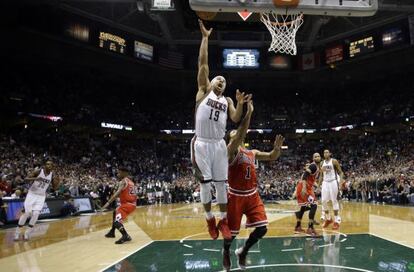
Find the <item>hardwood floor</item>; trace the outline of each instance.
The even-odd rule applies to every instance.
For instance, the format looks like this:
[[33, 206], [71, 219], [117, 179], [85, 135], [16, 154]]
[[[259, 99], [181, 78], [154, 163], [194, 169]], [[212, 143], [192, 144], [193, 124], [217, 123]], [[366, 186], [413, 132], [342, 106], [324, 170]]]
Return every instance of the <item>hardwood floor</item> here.
[[[13, 242], [15, 228], [0, 231], [1, 248], [0, 253], [0, 267], [7, 267], [7, 271], [98, 271], [128, 255], [152, 241], [159, 240], [179, 240], [183, 239], [196, 240], [208, 239], [202, 206], [198, 204], [173, 204], [169, 205], [158, 205], [139, 207], [124, 225], [134, 240], [129, 243], [122, 245], [114, 245], [114, 239], [103, 238], [111, 223], [111, 213], [87, 215], [69, 219], [39, 223], [35, 228], [32, 240], [25, 242]], [[405, 207], [345, 202], [341, 211], [342, 223], [340, 232], [346, 234], [370, 233], [414, 248], [414, 237], [411, 230], [414, 229], [414, 207]], [[270, 222], [267, 237], [280, 237], [293, 236], [293, 229], [295, 222], [293, 213], [296, 209], [295, 202], [288, 201], [280, 204], [266, 204], [266, 210]], [[243, 229], [239, 237], [246, 237], [249, 232]], [[307, 213], [303, 221], [307, 224]], [[321, 212], [317, 210], [318, 220]], [[213, 210], [218, 213], [217, 206]], [[321, 231], [318, 225], [317, 230]]]

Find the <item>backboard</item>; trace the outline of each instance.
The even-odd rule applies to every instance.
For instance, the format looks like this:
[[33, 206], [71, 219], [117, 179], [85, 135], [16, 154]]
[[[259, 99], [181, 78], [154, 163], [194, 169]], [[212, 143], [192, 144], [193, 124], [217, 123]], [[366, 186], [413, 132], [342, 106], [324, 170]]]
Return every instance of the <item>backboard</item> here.
[[311, 15], [342, 16], [361, 17], [374, 15], [378, 9], [378, 0], [300, 0], [297, 7], [284, 8], [275, 6], [273, 0], [189, 0], [191, 8], [196, 11], [217, 12], [232, 12], [247, 11], [257, 13], [269, 12], [277, 10], [277, 13], [296, 14], [301, 13]]

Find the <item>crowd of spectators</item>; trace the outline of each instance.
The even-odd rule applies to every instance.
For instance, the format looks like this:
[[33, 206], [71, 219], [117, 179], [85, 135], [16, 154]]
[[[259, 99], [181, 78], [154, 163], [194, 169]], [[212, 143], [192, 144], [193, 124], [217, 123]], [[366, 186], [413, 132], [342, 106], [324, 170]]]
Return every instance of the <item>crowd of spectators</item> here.
[[[57, 190], [49, 192], [51, 197], [63, 197], [90, 196], [98, 207], [107, 201], [117, 186], [116, 169], [119, 164], [127, 165], [137, 186], [139, 204], [190, 202], [199, 201], [199, 185], [192, 175], [189, 151], [189, 138], [167, 140], [156, 133], [161, 129], [193, 129], [193, 100], [194, 92], [190, 90], [160, 94], [152, 91], [140, 89], [138, 93], [130, 92], [142, 87], [140, 83], [91, 72], [65, 71], [61, 69], [51, 72], [50, 66], [40, 66], [34, 75], [30, 66], [18, 72], [6, 71], [8, 80], [0, 86], [0, 110], [4, 117], [12, 122], [22, 122], [15, 116], [17, 112], [63, 116], [64, 124], [52, 129], [19, 125], [19, 130], [0, 131], [0, 198], [24, 198], [29, 186], [23, 179], [36, 167], [40, 167], [46, 158], [51, 158], [62, 181]], [[346, 187], [343, 191], [344, 199], [382, 203], [412, 204], [414, 200], [414, 144], [413, 130], [407, 125], [414, 117], [414, 97], [411, 93], [412, 78], [399, 75], [398, 80], [387, 78], [375, 84], [367, 82], [345, 91], [338, 89], [335, 94], [328, 90], [305, 92], [254, 92], [255, 110], [251, 127], [258, 128], [270, 128], [280, 133], [293, 135], [295, 128], [328, 128], [350, 124], [383, 126], [383, 130], [363, 134], [327, 131], [321, 133], [320, 137], [297, 136], [286, 137], [288, 149], [283, 151], [281, 158], [275, 162], [258, 164], [259, 192], [265, 201], [291, 199], [304, 165], [314, 152], [322, 152], [324, 148], [329, 148], [342, 165], [346, 175]], [[100, 122], [111, 122], [132, 126], [136, 136], [126, 137], [94, 130]], [[249, 135], [250, 148], [270, 149], [273, 140], [264, 134], [257, 136]], [[84, 125], [89, 128], [80, 133], [76, 131], [77, 125]], [[393, 125], [400, 123], [392, 132], [382, 124]], [[38, 77], [41, 72], [49, 77]], [[377, 91], [372, 97], [372, 87]]]
[[[200, 200], [198, 183], [192, 175], [189, 152], [189, 140], [163, 140], [127, 139], [104, 135], [77, 135], [67, 132], [47, 131], [27, 128], [16, 134], [0, 135], [0, 190], [3, 198], [24, 198], [30, 184], [23, 180], [33, 169], [42, 165], [46, 158], [52, 158], [55, 164], [56, 173], [61, 179], [61, 183], [56, 191], [50, 191], [50, 197], [66, 197], [89, 196], [98, 207], [107, 201], [117, 186], [116, 169], [120, 163], [128, 166], [136, 183], [139, 205], [159, 203], [195, 202]], [[339, 136], [324, 137], [323, 141], [303, 138], [286, 140], [288, 149], [283, 151], [278, 161], [258, 164], [259, 193], [265, 201], [274, 201], [292, 199], [295, 187], [303, 171], [303, 167], [309, 160], [314, 152], [323, 152], [323, 148], [329, 148], [340, 162], [346, 177], [346, 186], [343, 192], [343, 197], [348, 200], [369, 201], [381, 203], [406, 204], [414, 204], [414, 134], [411, 129], [386, 133], [357, 136], [349, 134]], [[262, 136], [250, 137], [248, 142], [251, 148], [266, 150], [271, 149], [272, 143], [270, 138]]]

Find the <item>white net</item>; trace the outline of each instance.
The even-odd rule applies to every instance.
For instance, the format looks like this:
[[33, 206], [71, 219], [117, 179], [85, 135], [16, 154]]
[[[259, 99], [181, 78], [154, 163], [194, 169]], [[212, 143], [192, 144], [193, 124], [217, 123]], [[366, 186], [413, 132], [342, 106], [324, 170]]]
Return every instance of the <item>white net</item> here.
[[274, 12], [268, 13], [261, 13], [261, 21], [265, 24], [269, 31], [272, 37], [272, 41], [268, 51], [273, 51], [276, 53], [295, 55], [297, 54], [296, 38], [296, 34], [298, 30], [303, 23], [303, 14], [296, 14], [284, 15], [278, 14]]

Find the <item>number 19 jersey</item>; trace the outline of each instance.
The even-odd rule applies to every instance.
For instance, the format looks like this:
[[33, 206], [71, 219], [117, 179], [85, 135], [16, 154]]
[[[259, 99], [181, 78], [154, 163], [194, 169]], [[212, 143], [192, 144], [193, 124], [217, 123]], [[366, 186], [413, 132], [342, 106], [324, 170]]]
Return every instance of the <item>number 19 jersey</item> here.
[[254, 193], [257, 188], [257, 182], [255, 166], [255, 156], [253, 151], [241, 148], [233, 161], [229, 166], [228, 178], [229, 188], [230, 193], [239, 194], [247, 194]]
[[200, 138], [218, 140], [223, 139], [225, 135], [226, 131], [227, 116], [228, 104], [227, 99], [223, 96], [218, 97], [212, 90], [199, 104], [196, 109], [195, 120], [196, 120], [195, 129], [195, 135]]

